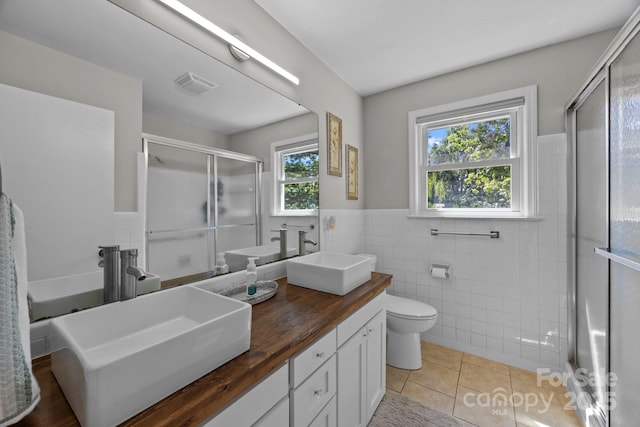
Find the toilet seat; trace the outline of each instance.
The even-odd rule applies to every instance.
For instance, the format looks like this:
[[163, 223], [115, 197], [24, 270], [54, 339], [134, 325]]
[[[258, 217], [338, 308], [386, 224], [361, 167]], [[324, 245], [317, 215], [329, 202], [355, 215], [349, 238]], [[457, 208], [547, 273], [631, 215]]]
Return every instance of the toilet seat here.
[[437, 317], [437, 310], [433, 307], [425, 303], [418, 301], [405, 298], [402, 298], [387, 294], [385, 304], [387, 311], [387, 315], [403, 319], [427, 320], [432, 319]]

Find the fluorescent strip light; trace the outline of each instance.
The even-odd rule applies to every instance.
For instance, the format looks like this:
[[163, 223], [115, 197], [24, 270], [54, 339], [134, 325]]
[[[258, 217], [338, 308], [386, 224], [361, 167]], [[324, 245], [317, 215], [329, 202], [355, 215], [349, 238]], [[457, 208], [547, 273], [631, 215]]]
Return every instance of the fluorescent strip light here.
[[165, 5], [226, 42], [243, 51], [251, 57], [296, 85], [299, 85], [299, 78], [284, 69], [249, 46], [245, 43], [230, 34], [193, 10], [176, 0], [157, 0]]

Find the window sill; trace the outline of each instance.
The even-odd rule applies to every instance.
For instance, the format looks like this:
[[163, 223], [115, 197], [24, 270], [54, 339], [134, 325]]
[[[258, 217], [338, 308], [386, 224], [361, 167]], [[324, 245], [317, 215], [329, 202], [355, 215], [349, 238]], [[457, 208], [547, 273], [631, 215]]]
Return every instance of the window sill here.
[[284, 212], [274, 212], [270, 213], [271, 218], [272, 217], [317, 217], [318, 215], [318, 210], [311, 210], [313, 211], [309, 211], [303, 212], [304, 211]]
[[480, 220], [508, 220], [531, 221], [540, 221], [544, 218], [536, 216], [523, 216], [507, 215], [485, 214], [437, 214], [409, 214], [407, 218], [414, 219], [450, 219], [473, 220], [477, 219]]

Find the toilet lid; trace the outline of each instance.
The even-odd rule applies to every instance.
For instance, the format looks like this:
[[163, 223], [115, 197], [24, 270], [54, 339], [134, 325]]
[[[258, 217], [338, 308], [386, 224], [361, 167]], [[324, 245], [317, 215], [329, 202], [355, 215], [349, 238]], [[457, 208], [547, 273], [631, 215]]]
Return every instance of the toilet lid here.
[[385, 304], [387, 309], [387, 313], [394, 316], [403, 318], [424, 319], [432, 318], [437, 316], [437, 310], [433, 307], [425, 303], [411, 299], [398, 297], [387, 294]]

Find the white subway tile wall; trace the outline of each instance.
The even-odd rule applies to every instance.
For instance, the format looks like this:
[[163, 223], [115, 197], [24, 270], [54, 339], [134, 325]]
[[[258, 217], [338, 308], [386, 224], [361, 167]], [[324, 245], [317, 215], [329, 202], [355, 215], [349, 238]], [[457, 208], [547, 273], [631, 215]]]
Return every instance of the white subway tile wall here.
[[[321, 246], [324, 251], [354, 254], [364, 252], [365, 248], [365, 211], [344, 209], [340, 210], [332, 209], [320, 209], [320, 232]], [[334, 229], [329, 228], [329, 219], [333, 217]]]
[[[408, 210], [365, 210], [365, 251], [377, 255], [377, 270], [394, 275], [389, 293], [426, 302], [439, 310], [438, 323], [422, 337], [429, 341], [515, 365], [527, 369], [544, 367], [561, 370], [567, 357], [567, 150], [565, 134], [538, 138], [539, 186], [539, 220], [451, 219], [408, 219]], [[481, 233], [496, 230], [500, 231], [500, 239], [465, 236], [430, 236], [431, 227], [446, 231]], [[451, 265], [451, 277], [447, 279], [432, 278], [428, 270], [433, 262]], [[338, 247], [348, 247], [349, 243], [341, 243]]]
[[142, 267], [146, 265], [145, 239], [144, 220], [143, 215], [136, 212], [117, 212], [114, 214], [115, 218], [114, 244], [119, 245], [121, 249], [138, 249], [138, 265]]

